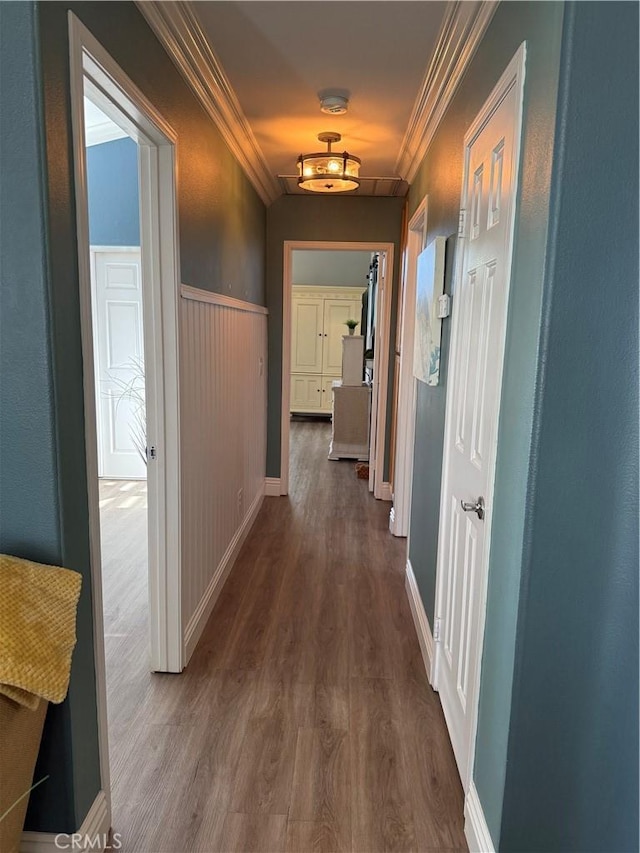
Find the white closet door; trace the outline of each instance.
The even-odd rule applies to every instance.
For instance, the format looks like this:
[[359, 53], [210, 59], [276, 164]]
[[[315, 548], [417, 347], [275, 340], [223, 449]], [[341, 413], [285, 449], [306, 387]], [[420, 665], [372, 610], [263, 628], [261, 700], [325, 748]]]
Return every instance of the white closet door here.
[[321, 377], [319, 375], [291, 374], [291, 383], [290, 406], [291, 411], [316, 411], [322, 409]]
[[144, 365], [142, 284], [140, 251], [97, 251], [92, 253], [93, 312], [98, 433], [99, 476], [109, 478], [146, 479], [146, 466], [135, 444], [136, 434], [144, 444]]

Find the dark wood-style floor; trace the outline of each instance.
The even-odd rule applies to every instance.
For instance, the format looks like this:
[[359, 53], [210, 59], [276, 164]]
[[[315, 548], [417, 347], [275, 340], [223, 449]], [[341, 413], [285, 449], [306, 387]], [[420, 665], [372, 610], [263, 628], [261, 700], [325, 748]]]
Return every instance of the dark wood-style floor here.
[[135, 577], [134, 547], [115, 532], [118, 520], [104, 518], [103, 535], [111, 537], [127, 560], [116, 573], [114, 595], [108, 590], [113, 573], [106, 568], [107, 650], [114, 831], [122, 834], [123, 851], [243, 851], [303, 853], [307, 851], [465, 851], [462, 793], [439, 702], [427, 683], [404, 587], [405, 540], [394, 539], [388, 532], [389, 503], [375, 501], [355, 475], [353, 462], [328, 462], [329, 427], [324, 423], [292, 423], [291, 497], [267, 499], [221, 595], [200, 644], [182, 676], [148, 674], [145, 619], [139, 596], [145, 581]]

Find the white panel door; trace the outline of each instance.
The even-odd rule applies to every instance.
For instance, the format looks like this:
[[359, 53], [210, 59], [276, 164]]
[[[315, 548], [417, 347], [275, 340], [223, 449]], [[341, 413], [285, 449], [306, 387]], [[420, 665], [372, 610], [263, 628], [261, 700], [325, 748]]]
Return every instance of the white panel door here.
[[321, 377], [317, 375], [291, 374], [290, 411], [297, 412], [316, 411], [322, 409]]
[[[348, 319], [360, 320], [362, 306], [354, 301], [324, 299], [324, 318], [323, 329], [324, 341], [322, 361], [322, 373], [340, 377], [342, 369], [342, 337], [348, 333], [348, 329], [345, 324]], [[360, 332], [358, 326], [356, 333]]]
[[142, 284], [140, 251], [98, 251], [92, 252], [92, 270], [94, 345], [98, 423], [98, 452], [99, 476], [109, 478], [146, 479], [146, 467], [141, 454], [145, 445], [144, 370]]
[[454, 320], [450, 384], [448, 393], [439, 548], [438, 598], [436, 616], [440, 617], [437, 672], [437, 684], [463, 784], [466, 788], [472, 759], [485, 603], [489, 537], [510, 270], [511, 239], [517, 171], [520, 88], [514, 84], [466, 144], [465, 193], [466, 222], [462, 254], [454, 296]]
[[323, 321], [323, 299], [319, 298], [294, 297], [292, 307], [292, 344], [291, 373], [322, 373]]
[[321, 405], [322, 410], [331, 414], [333, 406], [333, 394], [332, 390], [333, 384], [336, 380], [336, 377], [324, 377], [323, 375], [321, 385], [321, 392], [322, 396]]

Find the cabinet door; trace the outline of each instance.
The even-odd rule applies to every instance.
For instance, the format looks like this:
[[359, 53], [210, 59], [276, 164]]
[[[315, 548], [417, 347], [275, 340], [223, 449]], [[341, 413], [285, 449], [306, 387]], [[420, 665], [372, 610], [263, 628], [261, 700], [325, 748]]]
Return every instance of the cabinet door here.
[[292, 374], [291, 379], [290, 412], [298, 412], [317, 411], [322, 408], [321, 377], [316, 375]]
[[332, 391], [332, 387], [335, 377], [324, 377], [323, 375], [321, 384], [322, 404], [322, 410], [330, 413], [332, 410], [332, 402], [333, 398]]
[[[329, 375], [340, 376], [342, 368], [342, 336], [349, 333], [345, 322], [349, 319], [360, 320], [361, 312], [361, 304], [351, 300], [338, 300], [324, 299], [324, 308], [322, 372]], [[358, 327], [355, 333], [359, 333]]]
[[295, 297], [292, 301], [292, 340], [291, 373], [322, 373], [323, 322], [323, 300], [319, 298]]

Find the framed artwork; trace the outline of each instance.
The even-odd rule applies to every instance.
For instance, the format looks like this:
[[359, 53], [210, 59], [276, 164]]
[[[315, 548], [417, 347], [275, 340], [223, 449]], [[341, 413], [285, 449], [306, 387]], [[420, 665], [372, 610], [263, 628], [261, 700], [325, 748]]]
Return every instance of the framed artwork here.
[[427, 385], [436, 386], [439, 380], [441, 333], [441, 320], [438, 316], [438, 298], [443, 295], [446, 237], [436, 237], [420, 254], [417, 259], [416, 312], [413, 373], [416, 378]]

